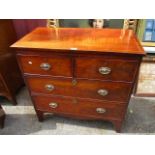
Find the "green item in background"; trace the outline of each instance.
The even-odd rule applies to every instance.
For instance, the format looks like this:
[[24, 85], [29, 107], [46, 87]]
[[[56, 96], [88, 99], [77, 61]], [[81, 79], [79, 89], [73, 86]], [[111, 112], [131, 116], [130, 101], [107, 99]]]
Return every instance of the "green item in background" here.
[[146, 24], [146, 20], [144, 19], [142, 19], [138, 21], [137, 32], [137, 36], [140, 41], [143, 41], [143, 38]]
[[123, 28], [124, 23], [124, 19], [110, 19], [109, 23], [109, 27], [112, 28]]

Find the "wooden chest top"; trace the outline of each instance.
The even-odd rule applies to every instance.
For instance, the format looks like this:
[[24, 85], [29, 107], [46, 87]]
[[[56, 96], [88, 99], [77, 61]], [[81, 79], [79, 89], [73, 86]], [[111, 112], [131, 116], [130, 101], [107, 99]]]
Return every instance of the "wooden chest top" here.
[[73, 51], [71, 50], [76, 50], [84, 52], [89, 51], [93, 51], [101, 53], [102, 52], [122, 53], [133, 54], [144, 55], [145, 53], [132, 30], [116, 29], [105, 29], [83, 28], [50, 28], [43, 27], [39, 28], [36, 28], [35, 30], [28, 34], [24, 37], [11, 46], [11, 47], [21, 49], [43, 49], [52, 50], [59, 52], [63, 51], [68, 52]]

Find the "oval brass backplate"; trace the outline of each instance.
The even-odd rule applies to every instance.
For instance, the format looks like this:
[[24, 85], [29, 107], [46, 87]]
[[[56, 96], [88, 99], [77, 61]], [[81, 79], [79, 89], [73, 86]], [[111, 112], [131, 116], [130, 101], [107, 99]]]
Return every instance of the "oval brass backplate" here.
[[100, 67], [99, 69], [99, 73], [103, 75], [110, 74], [111, 70], [111, 68], [107, 67]]
[[54, 90], [54, 86], [51, 84], [46, 84], [45, 87], [46, 90], [49, 91], [53, 91]]
[[52, 103], [49, 103], [49, 107], [54, 108], [54, 109], [58, 107], [58, 104], [54, 102], [50, 102]]
[[40, 68], [46, 71], [50, 70], [51, 69], [51, 65], [48, 63], [41, 63], [40, 66]]
[[102, 108], [96, 108], [96, 112], [100, 114], [102, 114], [106, 113], [106, 109]]

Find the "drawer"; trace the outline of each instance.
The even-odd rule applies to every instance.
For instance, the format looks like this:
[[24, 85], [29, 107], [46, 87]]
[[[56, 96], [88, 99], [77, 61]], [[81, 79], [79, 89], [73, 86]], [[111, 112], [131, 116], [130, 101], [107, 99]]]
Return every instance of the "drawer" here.
[[27, 81], [32, 92], [48, 94], [60, 95], [67, 96], [71, 96], [85, 98], [92, 98], [96, 99], [105, 100], [117, 101], [122, 102], [127, 101], [130, 92], [131, 86], [131, 85], [127, 83], [117, 82], [106, 82], [91, 80], [79, 80], [75, 81], [71, 79], [59, 78], [60, 79], [54, 78], [42, 78], [30, 77], [32, 78], [27, 78]]
[[108, 103], [103, 101], [99, 102], [92, 100], [81, 99], [66, 97], [54, 97], [56, 96], [49, 97], [37, 96], [33, 96], [33, 98], [35, 105], [36, 109], [42, 111], [55, 113], [62, 114], [72, 114], [76, 116], [83, 116], [99, 118], [103, 118], [116, 119], [120, 120], [122, 118], [126, 108], [124, 107], [126, 106], [119, 105], [114, 102], [110, 102]]
[[69, 57], [61, 56], [46, 56], [48, 57], [40, 56], [28, 56], [18, 55], [19, 60], [23, 71], [24, 73], [35, 74], [45, 75], [60, 76], [65, 76], [70, 77], [72, 76], [71, 71], [71, 59]]
[[138, 66], [138, 61], [118, 59], [92, 58], [81, 57], [77, 57], [76, 60], [76, 77], [79, 78], [97, 79], [106, 80], [121, 81], [125, 81], [129, 82], [133, 81], [136, 73], [136, 70]]

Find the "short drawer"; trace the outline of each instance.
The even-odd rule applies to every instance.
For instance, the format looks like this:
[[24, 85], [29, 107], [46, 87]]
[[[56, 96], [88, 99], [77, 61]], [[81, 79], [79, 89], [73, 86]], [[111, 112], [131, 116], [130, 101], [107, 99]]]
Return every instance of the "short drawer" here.
[[76, 60], [76, 73], [75, 73], [77, 78], [81, 78], [96, 79], [106, 80], [121, 81], [125, 81], [129, 82], [133, 81], [137, 70], [138, 65], [138, 61], [118, 59], [108, 59], [102, 58], [96, 57], [98, 58], [77, 57]]
[[91, 80], [78, 80], [76, 81], [71, 79], [67, 79], [63, 78], [64, 79], [56, 78], [44, 78], [29, 77], [27, 80], [29, 86], [32, 92], [48, 94], [60, 95], [67, 96], [71, 96], [84, 98], [88, 98], [104, 100], [117, 101], [122, 102], [127, 101], [131, 88], [131, 84], [119, 82], [107, 82]]
[[92, 100], [81, 99], [66, 97], [60, 96], [62, 97], [58, 97], [52, 96], [54, 97], [37, 96], [33, 96], [33, 98], [35, 105], [36, 109], [40, 110], [41, 111], [50, 112], [60, 114], [69, 114], [81, 116], [85, 116], [99, 118], [104, 118], [115, 119], [120, 120], [123, 116], [126, 109], [125, 106], [119, 105], [114, 102], [105, 102], [103, 101], [99, 102]]
[[71, 69], [71, 59], [69, 57], [61, 56], [38, 56], [18, 55], [19, 61], [21, 66], [24, 73], [35, 74], [45, 75], [60, 76], [65, 76], [70, 77], [72, 76]]

